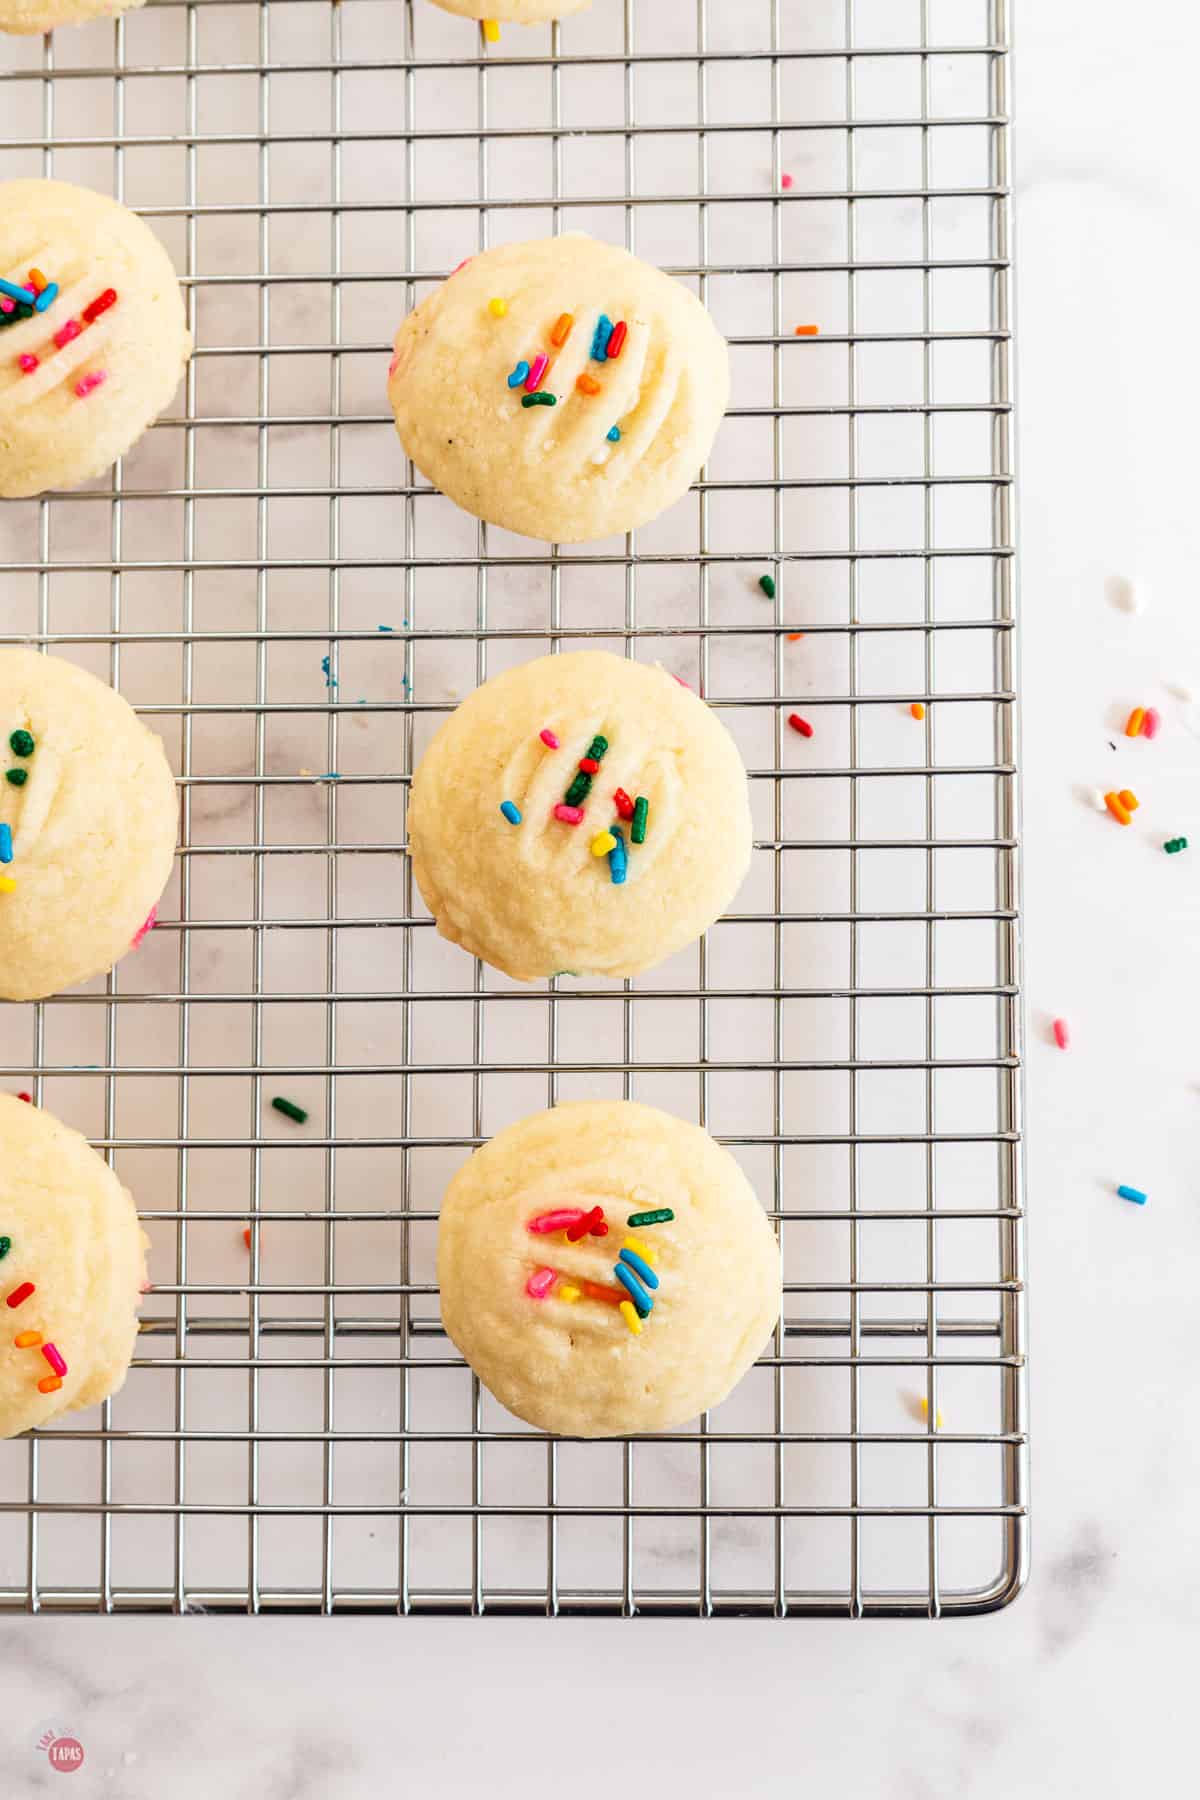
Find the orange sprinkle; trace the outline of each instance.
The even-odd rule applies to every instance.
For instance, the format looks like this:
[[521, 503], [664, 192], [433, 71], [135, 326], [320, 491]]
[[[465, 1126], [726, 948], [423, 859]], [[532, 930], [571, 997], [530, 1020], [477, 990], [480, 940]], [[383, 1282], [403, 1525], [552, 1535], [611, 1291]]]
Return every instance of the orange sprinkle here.
[[38, 294], [42, 293], [48, 284], [45, 275], [37, 268], [30, 268], [29, 273], [29, 281]]
[[37, 1384], [38, 1391], [44, 1394], [48, 1394], [60, 1390], [63, 1384], [61, 1377], [54, 1375], [40, 1378]]
[[1145, 709], [1137, 706], [1130, 714], [1125, 727], [1125, 735], [1131, 739], [1141, 735], [1145, 719]]
[[911, 715], [915, 720], [920, 721], [924, 719], [926, 711], [925, 706], [921, 703], [915, 702], [910, 705], [910, 711]]
[[800, 641], [805, 634], [798, 632], [787, 634], [787, 642], [793, 642]]
[[815, 324], [803, 324], [795, 327], [795, 335], [800, 336], [814, 336], [819, 335], [819, 326]]
[[37, 1331], [29, 1330], [17, 1334], [14, 1338], [14, 1346], [20, 1349], [40, 1346], [42, 1342], [41, 1334]]
[[598, 395], [601, 391], [601, 384], [590, 375], [582, 372], [577, 378], [576, 383], [577, 390], [585, 395], [592, 396]]
[[617, 1307], [628, 1297], [624, 1288], [614, 1288], [580, 1279], [577, 1284], [585, 1295], [590, 1298], [602, 1301]]
[[1131, 815], [1118, 794], [1114, 792], [1108, 792], [1104, 797], [1107, 809], [1119, 824], [1127, 826], [1131, 823]]
[[1130, 790], [1121, 790], [1119, 794], [1119, 799], [1126, 809], [1131, 814], [1138, 809], [1139, 803], [1136, 796]]
[[573, 327], [574, 317], [569, 313], [564, 312], [558, 318], [550, 334], [552, 345], [557, 348], [561, 348], [566, 341]]
[[243, 1238], [246, 1248], [250, 1250], [251, 1244], [251, 1227], [246, 1227], [243, 1231]]

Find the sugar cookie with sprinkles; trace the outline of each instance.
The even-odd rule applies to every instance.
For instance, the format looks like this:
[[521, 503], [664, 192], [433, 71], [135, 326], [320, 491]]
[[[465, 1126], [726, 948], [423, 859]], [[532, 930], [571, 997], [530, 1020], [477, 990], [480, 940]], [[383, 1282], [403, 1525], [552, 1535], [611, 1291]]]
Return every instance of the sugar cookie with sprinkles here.
[[105, 195], [54, 180], [15, 180], [0, 184], [0, 496], [14, 498], [74, 487], [98, 475], [129, 450], [172, 399], [192, 350], [179, 283], [165, 248], [143, 220]]
[[145, 0], [0, 0], [0, 31], [16, 34], [42, 34], [62, 26], [83, 23], [91, 19], [110, 17], [142, 5]]
[[40, 1108], [0, 1094], [0, 1438], [10, 1437], [68, 1411], [97, 1404], [122, 1386], [137, 1338], [137, 1307], [146, 1279], [146, 1239], [131, 1197], [114, 1172], [80, 1135]]
[[734, 1157], [701, 1129], [653, 1108], [629, 1102], [586, 1101], [564, 1104], [508, 1127], [477, 1152], [453, 1179], [441, 1206], [438, 1248], [442, 1317], [447, 1333], [485, 1385], [512, 1414], [546, 1431], [589, 1438], [663, 1430], [685, 1423], [725, 1398], [766, 1346], [781, 1310], [781, 1267], [775, 1232]]
[[19, 647], [0, 648], [0, 831], [5, 855], [0, 874], [0, 999], [40, 999], [108, 970], [141, 938], [172, 871], [179, 813], [175, 785], [162, 742], [113, 689], [70, 662]]
[[728, 348], [704, 307], [684, 285], [614, 246], [577, 233], [497, 248], [473, 257], [417, 307], [399, 328], [389, 379], [389, 396], [404, 449], [422, 473], [467, 512], [514, 532], [548, 541], [581, 542], [623, 533], [656, 517], [683, 496], [707, 457], [727, 405], [730, 382]]
[[592, 5], [592, 0], [432, 0], [442, 10], [473, 20], [537, 24], [561, 18], [587, 10]]
[[564, 971], [613, 977], [633, 975], [658, 963], [698, 938], [729, 905], [750, 865], [752, 837], [747, 778], [737, 747], [716, 713], [664, 671], [601, 652], [579, 652], [541, 659], [507, 670], [472, 693], [437, 731], [415, 773], [408, 809], [408, 840], [416, 881], [441, 934], [517, 980], [536, 980]]

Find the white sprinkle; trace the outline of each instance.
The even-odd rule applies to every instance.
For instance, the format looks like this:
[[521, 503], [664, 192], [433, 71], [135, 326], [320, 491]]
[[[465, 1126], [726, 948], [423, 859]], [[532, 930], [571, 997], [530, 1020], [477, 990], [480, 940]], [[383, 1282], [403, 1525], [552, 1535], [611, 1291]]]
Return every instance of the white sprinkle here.
[[1145, 611], [1149, 598], [1149, 590], [1145, 582], [1135, 579], [1129, 581], [1126, 586], [1126, 610], [1133, 615], [1139, 615]]
[[1178, 681], [1167, 685], [1167, 691], [1184, 703], [1191, 704], [1195, 698], [1194, 690], [1188, 685]]
[[1107, 810], [1107, 805], [1104, 792], [1098, 788], [1090, 789], [1089, 795], [1092, 805], [1099, 812], [1104, 814]]

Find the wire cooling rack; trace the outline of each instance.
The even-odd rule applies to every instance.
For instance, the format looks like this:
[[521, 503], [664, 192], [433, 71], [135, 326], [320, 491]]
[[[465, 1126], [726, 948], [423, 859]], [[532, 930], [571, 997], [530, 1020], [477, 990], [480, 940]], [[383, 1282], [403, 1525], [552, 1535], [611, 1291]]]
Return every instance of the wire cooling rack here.
[[[555, 29], [506, 29], [498, 46], [422, 0], [171, 0], [44, 40], [2, 40], [0, 175], [49, 173], [110, 190], [145, 214], [171, 247], [184, 280], [198, 351], [173, 409], [116, 470], [85, 491], [0, 507], [0, 626], [110, 678], [165, 737], [180, 774], [183, 846], [157, 931], [104, 983], [0, 1015], [0, 1076], [91, 1135], [135, 1192], [154, 1243], [143, 1333], [129, 1382], [112, 1403], [0, 1449], [0, 1608], [20, 1610], [264, 1610], [896, 1615], [986, 1611], [1020, 1589], [1027, 1546], [1015, 776], [1006, 4], [1001, 0], [605, 0]], [[768, 1351], [728, 1402], [686, 1429], [639, 1441], [550, 1442], [500, 1411], [443, 1337], [433, 1271], [437, 1207], [447, 1179], [476, 1145], [522, 1113], [576, 1096], [637, 1097], [705, 1123], [740, 1159], [781, 1232], [785, 1317]], [[401, 854], [408, 776], [437, 723], [479, 681], [512, 662], [586, 641], [657, 661], [695, 683], [737, 736], [751, 773], [757, 852], [735, 910], [693, 948], [638, 981], [514, 985], [438, 939]], [[624, 243], [694, 286], [732, 342], [734, 402], [704, 477], [685, 500], [635, 537], [554, 552], [469, 520], [406, 468], [385, 406], [384, 372], [397, 320], [464, 256], [491, 242], [578, 228]], [[302, 1127], [270, 1109], [279, 1094], [309, 1109]], [[816, 725], [810, 740], [786, 729], [796, 707]]]

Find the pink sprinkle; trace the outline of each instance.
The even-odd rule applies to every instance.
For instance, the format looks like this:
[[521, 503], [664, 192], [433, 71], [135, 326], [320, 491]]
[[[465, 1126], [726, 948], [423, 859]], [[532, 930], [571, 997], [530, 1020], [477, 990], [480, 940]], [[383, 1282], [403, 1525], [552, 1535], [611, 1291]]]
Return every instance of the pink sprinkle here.
[[467, 266], [474, 259], [471, 255], [462, 260], [450, 274], [450, 279]]
[[11, 298], [5, 297], [0, 297], [0, 311], [7, 315], [15, 310], [15, 303]]
[[678, 675], [673, 674], [672, 677], [677, 683], [679, 685], [691, 692], [691, 685]]
[[1053, 1021], [1053, 1034], [1057, 1047], [1064, 1051], [1070, 1049], [1070, 1034], [1067, 1022], [1060, 1018]]
[[529, 1221], [526, 1228], [533, 1234], [546, 1234], [566, 1229], [570, 1225], [577, 1223], [585, 1215], [581, 1209], [560, 1209], [539, 1215]]
[[526, 390], [531, 393], [537, 391], [544, 377], [548, 364], [548, 356], [544, 353], [539, 353], [533, 363], [524, 385]]
[[526, 1285], [526, 1291], [529, 1296], [537, 1300], [541, 1300], [545, 1298], [557, 1279], [556, 1271], [550, 1268], [542, 1268], [531, 1275]]
[[44, 1357], [56, 1374], [61, 1377], [65, 1376], [68, 1371], [67, 1365], [59, 1352], [53, 1343], [47, 1342], [40, 1347]]
[[388, 373], [389, 380], [394, 376], [399, 363], [399, 356], [397, 352], [392, 358], [389, 364]]
[[54, 341], [57, 347], [61, 349], [81, 334], [82, 327], [77, 319], [72, 318], [65, 323], [55, 335]]
[[1156, 709], [1150, 707], [1145, 713], [1142, 728], [1142, 735], [1146, 738], [1150, 739], [1156, 736], [1162, 724], [1160, 715]]
[[541, 740], [548, 748], [557, 750], [560, 746], [560, 741], [556, 734], [548, 728], [541, 730], [540, 735]]
[[783, 173], [781, 177], [781, 185], [785, 190], [790, 189], [793, 185], [794, 177], [789, 173]]
[[571, 825], [577, 825], [582, 822], [584, 816], [582, 808], [560, 803], [554, 807], [554, 818]]
[[94, 370], [85, 375], [75, 386], [75, 395], [81, 399], [86, 398], [107, 380], [107, 370]]
[[136, 949], [150, 931], [154, 929], [157, 921], [157, 909], [155, 905], [151, 910], [146, 919], [131, 942], [130, 949]]
[[814, 734], [814, 727], [797, 713], [792, 713], [788, 719], [789, 726], [801, 735], [810, 739]]
[[20, 367], [24, 373], [29, 374], [35, 371], [39, 365], [39, 359], [34, 355], [30, 353], [24, 353], [18, 359]]

